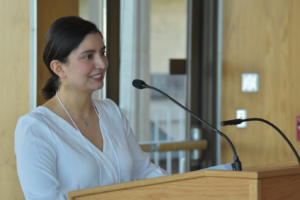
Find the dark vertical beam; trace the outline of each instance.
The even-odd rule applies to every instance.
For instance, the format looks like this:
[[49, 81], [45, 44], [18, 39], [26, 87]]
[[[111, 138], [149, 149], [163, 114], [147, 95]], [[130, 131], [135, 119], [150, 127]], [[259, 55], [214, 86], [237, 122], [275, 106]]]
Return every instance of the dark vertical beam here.
[[120, 0], [108, 0], [107, 3], [107, 36], [106, 40], [107, 48], [107, 55], [109, 62], [109, 66], [106, 73], [106, 97], [112, 100], [118, 105], [119, 105], [119, 87], [120, 65]]
[[[201, 58], [202, 54], [201, 53], [202, 32], [200, 31], [202, 26], [201, 15], [203, 0], [188, 0], [188, 9], [187, 13], [188, 17], [187, 28], [187, 60], [186, 62], [187, 66], [186, 71], [187, 69], [187, 91], [188, 89], [187, 95], [189, 99], [187, 105], [196, 115], [200, 116], [201, 112], [199, 103], [201, 99], [201, 95], [199, 86], [201, 83], [201, 77], [199, 77], [200, 72], [201, 68], [200, 69]], [[190, 123], [192, 126], [196, 126], [200, 125], [200, 122], [194, 118], [190, 118]]]
[[[217, 61], [217, 46], [218, 20], [217, 16], [218, 12], [218, 0], [203, 0], [204, 2], [202, 9], [203, 17], [202, 15], [203, 26], [201, 27], [202, 37], [201, 51], [202, 56], [201, 65], [201, 74], [198, 75], [202, 77], [201, 94], [201, 117], [213, 126], [217, 128]], [[210, 142], [207, 149], [203, 154], [201, 161], [201, 166], [202, 168], [213, 166], [217, 164], [217, 134], [208, 127], [202, 126], [203, 138]]]
[[[190, 109], [196, 114], [213, 126], [216, 127], [217, 115], [216, 109], [217, 101], [217, 44], [217, 9], [218, 7], [217, 0], [188, 0], [188, 17], [187, 36], [188, 34], [187, 43], [187, 81], [188, 90], [187, 95], [189, 99], [187, 102]], [[208, 141], [208, 147], [202, 154], [201, 160], [197, 161], [192, 161], [190, 165], [191, 170], [212, 166], [216, 165], [217, 161], [216, 148], [217, 134], [208, 127], [190, 116], [187, 116], [187, 123], [192, 127], [200, 127], [202, 131], [202, 138]], [[188, 128], [188, 134], [190, 131]]]
[[[192, 112], [198, 116], [201, 116], [201, 94], [200, 90], [202, 77], [200, 76], [201, 72], [201, 64], [202, 56], [201, 52], [202, 34], [201, 29], [202, 27], [201, 14], [203, 2], [202, 0], [188, 0], [187, 3], [187, 58], [186, 62], [187, 86], [187, 106]], [[191, 128], [197, 127], [197, 128], [201, 127], [201, 123], [189, 114], [187, 114], [186, 118], [187, 128], [186, 130], [187, 134], [187, 138], [192, 139], [190, 138], [191, 132]], [[192, 171], [201, 168], [199, 160], [195, 161], [190, 159], [190, 164], [186, 167]], [[188, 152], [186, 157], [190, 157], [189, 152]]]

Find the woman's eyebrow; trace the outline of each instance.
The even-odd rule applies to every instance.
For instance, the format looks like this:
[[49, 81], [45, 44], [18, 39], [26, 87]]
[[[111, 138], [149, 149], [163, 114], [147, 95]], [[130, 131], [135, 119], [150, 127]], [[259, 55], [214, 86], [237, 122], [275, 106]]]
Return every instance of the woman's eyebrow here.
[[96, 51], [94, 50], [87, 50], [82, 52], [81, 53], [81, 54], [90, 53], [94, 53]]
[[[79, 54], [92, 53], [97, 52], [94, 50], [87, 50], [82, 52]], [[102, 51], [106, 49], [106, 46], [102, 47], [103, 48], [99, 51]]]

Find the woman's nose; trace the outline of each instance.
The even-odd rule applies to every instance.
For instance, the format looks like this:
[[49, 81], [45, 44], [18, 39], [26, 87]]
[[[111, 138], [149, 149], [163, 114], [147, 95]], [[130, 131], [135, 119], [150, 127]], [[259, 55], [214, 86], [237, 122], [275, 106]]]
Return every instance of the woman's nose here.
[[104, 56], [98, 55], [95, 60], [95, 64], [97, 68], [101, 68], [105, 69], [107, 66], [106, 67], [107, 63], [107, 58]]

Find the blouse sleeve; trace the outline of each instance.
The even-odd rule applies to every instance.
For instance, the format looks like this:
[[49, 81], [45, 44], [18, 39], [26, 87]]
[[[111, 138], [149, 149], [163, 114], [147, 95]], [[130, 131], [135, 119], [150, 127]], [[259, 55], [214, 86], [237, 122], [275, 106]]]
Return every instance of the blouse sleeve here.
[[25, 115], [19, 119], [15, 132], [15, 150], [17, 165], [17, 170], [20, 182], [24, 195], [27, 200], [54, 200], [52, 199], [61, 200], [66, 200], [67, 194], [60, 193], [60, 184], [57, 179], [56, 162], [56, 149], [53, 136], [47, 125], [41, 120], [29, 115]]
[[130, 151], [132, 155], [133, 161], [133, 180], [139, 180], [143, 179], [152, 178], [168, 175], [169, 175], [169, 173], [163, 169], [156, 165], [151, 162], [149, 157], [147, 153], [143, 152], [135, 137], [128, 121], [125, 117], [121, 112], [120, 110], [119, 110], [122, 120], [123, 125], [125, 129], [128, 142]]

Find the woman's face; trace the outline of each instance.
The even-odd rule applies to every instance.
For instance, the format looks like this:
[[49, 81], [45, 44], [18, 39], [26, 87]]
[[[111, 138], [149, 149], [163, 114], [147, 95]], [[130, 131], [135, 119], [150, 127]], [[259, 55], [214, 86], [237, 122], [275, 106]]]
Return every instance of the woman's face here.
[[88, 34], [79, 46], [79, 47], [71, 52], [68, 58], [68, 62], [62, 65], [66, 76], [63, 80], [63, 86], [68, 87], [71, 89], [79, 89], [79, 90], [92, 92], [102, 88], [104, 84], [103, 80], [105, 75], [106, 70], [108, 66], [108, 60], [105, 54], [105, 46], [102, 37], [99, 33], [95, 33], [91, 34]]

